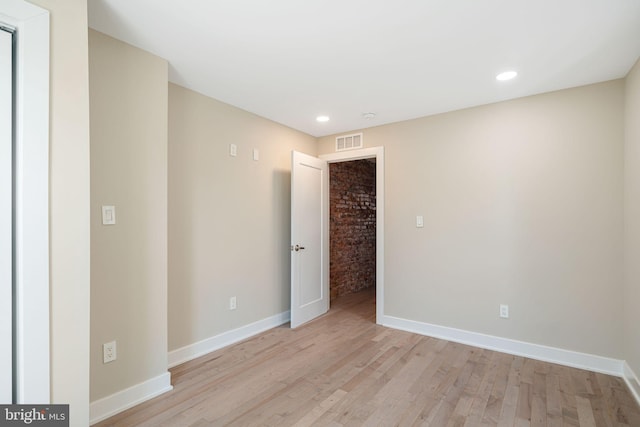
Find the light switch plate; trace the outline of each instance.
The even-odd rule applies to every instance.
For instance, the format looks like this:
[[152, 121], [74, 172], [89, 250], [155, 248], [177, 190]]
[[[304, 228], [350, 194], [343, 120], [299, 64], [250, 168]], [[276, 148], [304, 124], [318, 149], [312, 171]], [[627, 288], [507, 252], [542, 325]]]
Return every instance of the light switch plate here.
[[424, 226], [424, 219], [422, 215], [418, 215], [417, 217], [416, 215], [416, 227], [419, 228], [423, 228]]
[[235, 144], [230, 144], [229, 147], [229, 152], [230, 156], [234, 157], [237, 156], [237, 145]]
[[102, 206], [102, 224], [105, 225], [115, 225], [116, 223], [116, 217], [115, 206]]
[[253, 151], [253, 159], [254, 161], [258, 161], [259, 159], [259, 150], [254, 148]]

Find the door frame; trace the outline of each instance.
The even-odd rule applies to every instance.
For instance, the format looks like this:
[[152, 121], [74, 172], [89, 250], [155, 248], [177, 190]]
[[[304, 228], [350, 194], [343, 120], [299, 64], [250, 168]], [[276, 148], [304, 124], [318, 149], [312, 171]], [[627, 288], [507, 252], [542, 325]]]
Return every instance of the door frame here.
[[15, 243], [14, 262], [15, 300], [14, 395], [15, 403], [46, 404], [50, 402], [50, 359], [49, 236], [49, 11], [23, 0], [2, 0], [0, 7], [0, 21], [16, 30], [18, 35], [16, 45], [17, 53], [14, 57], [15, 77], [15, 154], [15, 206]]
[[384, 147], [374, 147], [348, 151], [338, 152], [320, 155], [317, 157], [330, 163], [334, 163], [366, 159], [376, 158], [376, 323], [381, 324], [384, 317], [384, 208], [385, 204], [384, 193]]
[[13, 242], [11, 237], [13, 228], [13, 167], [12, 163], [13, 155], [13, 139], [12, 135], [13, 125], [13, 76], [14, 72], [13, 61], [13, 44], [14, 32], [0, 24], [0, 94], [0, 157], [0, 230], [0, 296], [0, 404], [11, 404], [13, 397], [13, 277], [12, 271], [13, 261]]

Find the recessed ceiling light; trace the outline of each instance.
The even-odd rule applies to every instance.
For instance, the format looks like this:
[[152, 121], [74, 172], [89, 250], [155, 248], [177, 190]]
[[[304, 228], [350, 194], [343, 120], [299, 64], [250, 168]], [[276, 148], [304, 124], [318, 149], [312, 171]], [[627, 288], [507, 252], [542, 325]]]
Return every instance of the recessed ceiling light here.
[[516, 77], [518, 73], [515, 71], [506, 71], [497, 75], [496, 78], [499, 81], [505, 81], [510, 80]]
[[326, 122], [330, 120], [331, 119], [327, 116], [320, 115], [322, 116], [316, 116], [316, 121], [321, 122]]
[[365, 119], [372, 119], [376, 117], [376, 114], [372, 112], [366, 112], [368, 113], [363, 113], [362, 117]]

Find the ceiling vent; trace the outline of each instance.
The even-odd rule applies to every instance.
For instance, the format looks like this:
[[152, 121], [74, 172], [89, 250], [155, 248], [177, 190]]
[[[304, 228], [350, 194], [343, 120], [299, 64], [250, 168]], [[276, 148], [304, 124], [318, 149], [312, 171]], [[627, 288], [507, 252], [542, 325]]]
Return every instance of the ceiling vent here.
[[363, 148], [363, 136], [362, 132], [357, 134], [345, 135], [336, 137], [336, 151], [342, 151]]

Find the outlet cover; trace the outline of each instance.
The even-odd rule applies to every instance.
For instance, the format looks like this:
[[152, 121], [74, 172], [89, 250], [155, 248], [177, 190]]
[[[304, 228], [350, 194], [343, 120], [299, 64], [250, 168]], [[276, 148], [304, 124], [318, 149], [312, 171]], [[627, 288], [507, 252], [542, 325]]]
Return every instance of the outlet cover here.
[[235, 310], [237, 307], [237, 300], [235, 296], [233, 297], [231, 297], [229, 301], [229, 309], [231, 310]]
[[107, 343], [103, 344], [103, 363], [109, 363], [116, 360], [117, 355], [116, 354], [116, 341], [114, 341]]
[[500, 310], [499, 314], [501, 318], [509, 318], [509, 306], [505, 304], [501, 304], [500, 306]]

